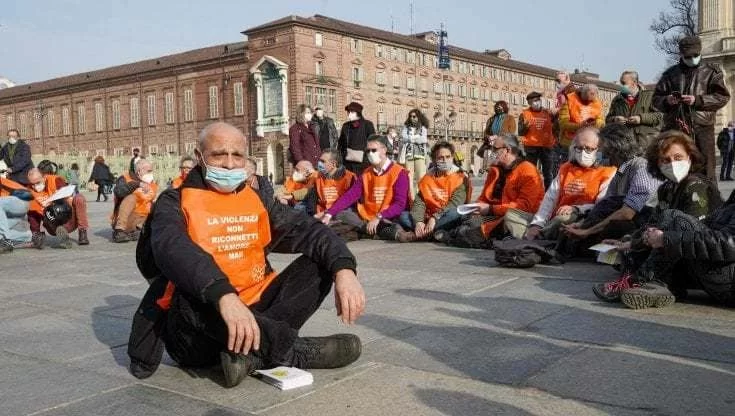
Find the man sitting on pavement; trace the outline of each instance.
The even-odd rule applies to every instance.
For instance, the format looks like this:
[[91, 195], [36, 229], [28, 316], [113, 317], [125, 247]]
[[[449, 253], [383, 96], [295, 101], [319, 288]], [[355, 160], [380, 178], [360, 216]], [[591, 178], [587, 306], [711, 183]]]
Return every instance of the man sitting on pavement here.
[[354, 183], [356, 179], [356, 175], [343, 167], [340, 161], [340, 154], [338, 150], [334, 149], [329, 149], [324, 151], [320, 157], [317, 168], [319, 173], [315, 183], [315, 187], [311, 189], [306, 199], [315, 209], [317, 219], [322, 219], [328, 209], [330, 209], [339, 198], [346, 193]]
[[180, 175], [173, 180], [171, 186], [173, 188], [179, 188], [183, 183], [189, 173], [194, 167], [196, 165], [196, 161], [190, 156], [186, 155], [181, 158], [179, 165]]
[[[62, 224], [50, 224], [44, 216], [44, 210], [49, 204], [48, 199], [58, 190], [68, 185], [63, 179], [53, 174], [44, 174], [37, 168], [32, 168], [28, 173], [29, 189], [33, 197], [29, 207], [28, 216], [31, 231], [35, 235], [42, 233], [41, 228], [42, 223], [49, 234], [57, 236], [60, 248], [69, 249], [72, 245], [68, 235], [76, 229], [78, 233], [78, 245], [89, 245], [87, 233], [89, 227], [87, 211], [87, 202], [83, 195], [78, 193], [66, 199], [65, 202], [70, 205], [72, 214], [70, 219]], [[36, 239], [42, 239], [44, 234], [40, 234]]]
[[609, 183], [617, 170], [613, 167], [606, 167], [598, 165], [597, 158], [600, 141], [597, 129], [588, 127], [579, 130], [575, 136], [572, 148], [572, 159], [562, 164], [557, 175], [546, 192], [540, 207], [535, 214], [512, 209], [507, 212], [505, 218], [505, 227], [516, 238], [556, 240], [559, 234], [560, 226], [575, 222], [594, 207], [595, 203], [604, 197]]
[[[363, 313], [365, 302], [364, 291], [356, 276], [356, 259], [343, 242], [329, 229], [315, 219], [272, 200], [268, 201], [245, 184], [246, 139], [235, 126], [220, 122], [209, 125], [200, 134], [196, 155], [199, 163], [180, 188], [167, 190], [160, 197], [139, 243], [138, 266], [151, 284], [134, 318], [128, 350], [131, 359], [130, 372], [141, 379], [150, 376], [160, 363], [164, 343], [169, 355], [181, 366], [194, 367], [221, 364], [226, 388], [235, 386], [254, 370], [282, 365], [303, 368], [334, 368], [346, 366], [358, 359], [361, 353], [361, 341], [356, 335], [346, 334], [309, 338], [297, 336], [299, 329], [319, 307], [334, 285], [336, 310], [344, 323], [351, 324]], [[271, 251], [303, 254], [279, 274], [272, 269], [266, 255]]]
[[544, 196], [543, 181], [535, 165], [523, 159], [525, 153], [516, 135], [504, 132], [491, 143], [491, 151], [489, 158], [492, 164], [490, 168], [482, 191], [476, 202], [478, 206], [470, 217], [463, 220], [463, 224], [452, 230], [435, 233], [435, 238], [450, 245], [477, 247], [486, 247], [490, 238], [504, 238], [505, 230], [500, 226], [507, 212], [512, 209], [528, 212], [536, 212]]
[[151, 162], [145, 159], [139, 159], [135, 166], [135, 172], [123, 174], [118, 180], [114, 189], [115, 205], [112, 216], [113, 234], [113, 242], [120, 243], [137, 240], [139, 232], [151, 210], [151, 206], [158, 196], [158, 186], [154, 181], [153, 166]]
[[305, 211], [308, 215], [313, 215], [313, 212], [309, 212], [308, 206], [304, 202], [309, 190], [314, 187], [314, 184], [317, 177], [313, 166], [311, 162], [307, 160], [303, 160], [294, 165], [294, 170], [291, 176], [287, 178], [282, 191], [278, 193], [276, 197], [281, 204], [290, 205], [299, 210]]
[[401, 215], [400, 224], [411, 232], [399, 234], [399, 242], [408, 242], [432, 238], [435, 231], [451, 229], [457, 226], [461, 220], [461, 216], [457, 211], [458, 206], [467, 202], [468, 196], [468, 178], [454, 162], [456, 154], [453, 145], [448, 142], [439, 142], [433, 146], [430, 153], [433, 166], [419, 181], [417, 194], [410, 212], [405, 212]]
[[25, 226], [25, 221], [32, 195], [23, 185], [0, 176], [0, 253], [10, 252], [15, 248], [33, 246], [41, 249], [43, 242], [43, 234], [38, 234], [34, 239], [31, 231]]
[[[409, 198], [409, 180], [407, 171], [399, 165], [388, 158], [387, 151], [389, 143], [385, 136], [373, 135], [368, 138], [365, 150], [370, 166], [362, 172], [349, 190], [337, 200], [331, 208], [327, 209], [322, 218], [323, 223], [328, 224], [332, 218], [357, 228], [359, 233], [365, 234], [387, 240], [396, 240], [400, 234], [404, 232], [397, 222], [401, 214], [407, 209]], [[356, 212], [352, 207], [356, 204]]]

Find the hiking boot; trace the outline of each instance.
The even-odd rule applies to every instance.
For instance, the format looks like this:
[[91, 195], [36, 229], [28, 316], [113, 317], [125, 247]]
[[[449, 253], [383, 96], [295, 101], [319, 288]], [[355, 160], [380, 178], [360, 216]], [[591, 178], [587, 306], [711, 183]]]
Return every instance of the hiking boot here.
[[129, 234], [123, 230], [119, 230], [117, 229], [113, 231], [113, 236], [112, 238], [114, 243], [123, 243], [131, 241]]
[[406, 243], [411, 242], [418, 241], [419, 239], [413, 231], [405, 231], [401, 229], [398, 229], [396, 240], [402, 243]]
[[72, 244], [67, 231], [63, 226], [58, 226], [55, 231], [58, 239], [59, 244], [59, 248], [66, 249], [70, 249], [72, 246]]
[[86, 229], [79, 229], [78, 232], [78, 243], [80, 246], [83, 245], [89, 245], [89, 242]]
[[675, 296], [669, 291], [664, 283], [656, 280], [643, 283], [638, 286], [622, 290], [620, 297], [623, 304], [632, 309], [641, 309], [654, 307], [657, 308], [668, 306], [675, 302]]
[[626, 273], [618, 279], [614, 281], [594, 285], [592, 289], [594, 294], [600, 299], [607, 302], [619, 302], [622, 290], [638, 286], [638, 285], [632, 282], [632, 274]]
[[36, 232], [32, 234], [31, 242], [33, 247], [37, 249], [43, 249], [43, 245], [45, 240], [45, 236], [46, 236], [44, 232]]
[[240, 384], [242, 380], [254, 371], [263, 368], [263, 361], [252, 353], [246, 355], [233, 353], [229, 351], [221, 351], [220, 356], [221, 365], [224, 376], [224, 386], [228, 388], [234, 387]]
[[335, 335], [324, 337], [309, 337], [297, 338], [293, 346], [294, 356], [292, 366], [303, 369], [326, 369], [343, 367], [350, 364], [360, 358], [362, 345], [360, 339], [356, 335], [350, 334], [335, 334]]
[[140, 236], [140, 230], [137, 230], [137, 229], [127, 233], [130, 240], [131, 241], [138, 241], [138, 240]]
[[4, 238], [0, 238], [0, 254], [12, 252], [14, 248], [13, 244], [8, 240]]

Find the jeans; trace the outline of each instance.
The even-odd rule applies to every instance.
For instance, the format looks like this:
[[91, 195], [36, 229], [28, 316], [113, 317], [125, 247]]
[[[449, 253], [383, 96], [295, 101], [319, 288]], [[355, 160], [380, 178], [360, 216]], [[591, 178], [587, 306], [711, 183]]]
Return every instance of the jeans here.
[[[462, 217], [457, 211], [456, 208], [452, 208], [444, 213], [436, 222], [434, 229], [434, 231], [443, 230], [447, 230], [457, 227], [461, 221]], [[404, 228], [413, 231], [415, 228], [415, 224], [409, 211], [405, 211], [399, 216], [398, 223]]]
[[32, 234], [30, 230], [25, 230], [21, 231], [16, 228], [24, 221], [29, 207], [29, 203], [13, 196], [9, 196], [0, 198], [0, 236], [14, 244], [30, 243]]

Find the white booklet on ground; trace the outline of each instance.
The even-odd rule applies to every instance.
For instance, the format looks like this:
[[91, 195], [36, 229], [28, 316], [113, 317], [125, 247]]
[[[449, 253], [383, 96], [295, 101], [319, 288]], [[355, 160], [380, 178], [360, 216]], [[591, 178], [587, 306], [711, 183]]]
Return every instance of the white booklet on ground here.
[[600, 243], [592, 246], [588, 249], [599, 252], [596, 261], [601, 263], [614, 265], [616, 264], [620, 264], [620, 254], [617, 250], [617, 246], [609, 244]]
[[263, 370], [255, 370], [256, 376], [262, 380], [282, 390], [287, 390], [313, 384], [313, 377], [311, 373], [294, 367], [287, 367], [282, 366], [271, 369]]
[[457, 209], [458, 214], [462, 215], [466, 215], [474, 212], [479, 208], [480, 204], [476, 203], [470, 203], [468, 204], [463, 204], [458, 206]]
[[49, 203], [56, 200], [68, 198], [74, 195], [76, 189], [76, 185], [68, 185], [59, 189], [45, 201]]

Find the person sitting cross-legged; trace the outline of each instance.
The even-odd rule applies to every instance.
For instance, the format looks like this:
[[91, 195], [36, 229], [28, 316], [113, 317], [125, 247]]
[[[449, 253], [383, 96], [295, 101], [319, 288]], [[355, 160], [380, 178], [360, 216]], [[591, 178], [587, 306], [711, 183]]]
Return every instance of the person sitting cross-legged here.
[[433, 146], [430, 153], [433, 166], [419, 181], [417, 194], [410, 212], [405, 212], [401, 215], [400, 224], [411, 232], [399, 234], [398, 242], [407, 242], [432, 238], [435, 231], [451, 229], [457, 226], [461, 220], [461, 216], [457, 211], [458, 206], [468, 201], [468, 178], [454, 162], [455, 154], [454, 146], [448, 142], [439, 142]]
[[27, 225], [25, 224], [30, 201], [32, 200], [32, 194], [21, 184], [5, 178], [0, 174], [0, 253], [5, 253], [13, 251], [13, 249], [21, 247], [31, 247], [42, 248], [43, 242], [43, 233], [38, 233], [34, 236]]
[[351, 188], [356, 180], [356, 175], [349, 171], [341, 164], [339, 151], [335, 149], [328, 149], [323, 151], [318, 162], [318, 168], [319, 173], [314, 186], [309, 192], [306, 199], [315, 212], [315, 218], [322, 219], [325, 214], [334, 204], [343, 195]]
[[149, 214], [158, 194], [158, 186], [155, 182], [152, 163], [145, 159], [139, 159], [134, 166], [134, 172], [122, 175], [117, 181], [114, 191], [114, 208], [112, 217], [113, 233], [113, 242], [120, 243], [137, 240], [141, 229]]
[[282, 190], [276, 194], [276, 199], [283, 204], [292, 206], [296, 209], [304, 211], [309, 215], [313, 215], [313, 212], [310, 212], [310, 208], [305, 201], [309, 190], [313, 188], [316, 179], [318, 175], [315, 170], [311, 162], [307, 160], [300, 160], [294, 167], [292, 175], [286, 179]]

